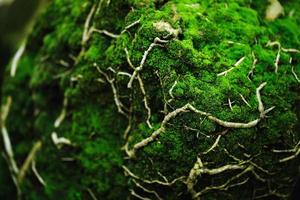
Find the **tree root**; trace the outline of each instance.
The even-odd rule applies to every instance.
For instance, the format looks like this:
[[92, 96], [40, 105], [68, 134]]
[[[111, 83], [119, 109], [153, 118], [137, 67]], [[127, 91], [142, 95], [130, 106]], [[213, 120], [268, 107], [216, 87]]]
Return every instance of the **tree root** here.
[[275, 42], [268, 41], [268, 44], [267, 42], [266, 47], [270, 47], [277, 46], [278, 48], [278, 49], [275, 61], [274, 60], [275, 72], [276, 73], [278, 72], [280, 57], [281, 51], [289, 53], [300, 53], [300, 50], [294, 49], [287, 49], [282, 47], [280, 42], [278, 41], [273, 41]]
[[113, 78], [109, 78], [108, 74], [102, 71], [99, 66], [95, 63], [94, 64], [94, 65], [100, 74], [102, 74], [106, 79], [106, 80], [110, 85], [113, 93], [114, 99], [115, 104], [117, 107], [118, 112], [123, 115], [127, 118], [128, 118], [128, 115], [125, 110], [127, 110], [129, 109], [126, 109], [122, 102], [120, 101], [116, 86], [115, 85], [115, 79]]
[[[150, 121], [151, 117], [151, 109], [148, 102], [146, 93], [143, 81], [141, 77], [140, 78], [140, 74], [135, 75], [137, 76], [138, 81], [140, 88], [141, 91], [143, 95], [143, 98], [144, 106], [147, 112], [147, 117], [146, 122], [148, 126], [148, 127], [152, 129], [152, 126]], [[130, 59], [129, 53], [126, 47], [124, 50], [126, 54], [126, 58], [129, 65], [133, 70], [137, 70], [136, 69], [132, 63]], [[133, 75], [131, 75], [130, 77], [131, 79]]]
[[166, 126], [169, 121], [174, 118], [179, 114], [192, 111], [193, 112], [200, 115], [205, 116], [212, 121], [224, 127], [229, 128], [251, 128], [256, 126], [266, 115], [268, 113], [276, 107], [272, 107], [266, 110], [264, 108], [261, 98], [260, 92], [262, 88], [266, 85], [266, 82], [262, 84], [256, 89], [256, 95], [258, 103], [259, 104], [258, 109], [260, 113], [260, 117], [254, 120], [247, 123], [233, 122], [224, 121], [216, 117], [209, 113], [201, 111], [197, 109], [189, 103], [184, 106], [173, 111], [166, 115], [161, 123], [160, 128], [154, 131], [150, 136], [135, 144], [131, 150], [126, 150], [127, 155], [128, 153], [129, 158], [131, 158], [135, 157], [135, 155], [136, 151], [146, 146], [150, 143], [154, 141], [161, 133], [165, 132]]
[[252, 52], [252, 55], [253, 61], [251, 70], [248, 72], [247, 78], [251, 81], [251, 77], [253, 77], [254, 71], [256, 67], [256, 65], [258, 61], [256, 57], [254, 52]]
[[232, 67], [229, 69], [223, 72], [217, 74], [217, 76], [225, 76], [236, 67], [237, 67], [244, 61], [246, 57], [245, 56], [241, 58], [234, 64], [234, 67]]
[[[188, 192], [191, 194], [193, 199], [200, 199], [200, 196], [212, 190], [227, 190], [230, 188], [244, 184], [249, 180], [249, 177], [240, 182], [232, 183], [240, 178], [245, 174], [251, 172], [256, 179], [264, 183], [267, 181], [255, 172], [255, 168], [266, 174], [270, 175], [274, 175], [256, 164], [250, 159], [246, 160], [242, 160], [237, 158], [229, 153], [226, 149], [224, 149], [225, 153], [237, 163], [235, 164], [230, 164], [226, 165], [216, 168], [210, 169], [206, 167], [199, 157], [198, 158], [190, 172], [188, 177], [185, 183], [187, 187]], [[206, 187], [202, 190], [200, 192], [196, 192], [194, 188], [197, 183], [197, 178], [203, 174], [214, 175], [220, 174], [228, 171], [232, 171], [235, 170], [244, 170], [228, 180], [223, 184], [216, 186], [212, 186]]]
[[293, 155], [283, 158], [279, 160], [280, 163], [289, 161], [290, 160], [297, 158], [297, 157], [300, 153], [300, 140], [293, 149], [281, 150], [272, 150], [273, 152], [278, 153], [294, 153]]
[[130, 176], [132, 178], [136, 180], [138, 180], [146, 184], [156, 184], [164, 186], [170, 186], [174, 185], [177, 181], [182, 181], [185, 177], [186, 176], [182, 176], [171, 181], [166, 180], [166, 178], [164, 178], [164, 181], [156, 180], [150, 180], [144, 179], [136, 175], [132, 172], [125, 166], [123, 165], [124, 172], [126, 176]]
[[163, 40], [157, 37], [156, 37], [153, 42], [144, 53], [141, 61], [139, 66], [135, 68], [135, 69], [127, 86], [128, 88], [132, 88], [132, 85], [134, 80], [138, 73], [142, 70], [147, 58], [147, 57], [151, 51], [155, 46], [162, 46], [160, 45], [168, 42], [167, 40]]

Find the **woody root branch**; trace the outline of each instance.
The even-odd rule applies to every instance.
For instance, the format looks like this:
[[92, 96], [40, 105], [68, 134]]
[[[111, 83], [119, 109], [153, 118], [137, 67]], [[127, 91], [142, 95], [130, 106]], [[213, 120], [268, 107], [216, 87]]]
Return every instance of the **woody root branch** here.
[[263, 103], [261, 99], [260, 91], [264, 88], [267, 83], [263, 82], [256, 90], [256, 95], [258, 103], [258, 110], [260, 114], [258, 118], [252, 121], [246, 123], [225, 121], [218, 118], [207, 112], [201, 111], [196, 108], [189, 103], [171, 112], [166, 115], [161, 123], [160, 128], [159, 128], [153, 132], [150, 136], [135, 144], [133, 146], [131, 149], [128, 149], [128, 145], [124, 145], [126, 146], [125, 150], [129, 158], [134, 158], [137, 151], [141, 149], [156, 140], [160, 135], [161, 134], [165, 132], [168, 122], [182, 113], [192, 112], [206, 117], [217, 124], [226, 128], [251, 128], [256, 126], [260, 121], [266, 117], [266, 114], [273, 110], [275, 108], [274, 106], [265, 110]]

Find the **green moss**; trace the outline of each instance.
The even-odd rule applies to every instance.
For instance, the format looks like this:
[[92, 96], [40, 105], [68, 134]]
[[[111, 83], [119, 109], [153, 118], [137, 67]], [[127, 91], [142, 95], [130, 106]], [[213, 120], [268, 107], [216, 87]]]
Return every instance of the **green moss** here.
[[[94, 1], [67, 1], [55, 0], [44, 15], [38, 22], [31, 37], [26, 55], [21, 59], [16, 78], [9, 78], [4, 88], [6, 95], [12, 95], [14, 103], [7, 123], [13, 139], [15, 154], [19, 164], [25, 158], [35, 140], [42, 139], [44, 143], [43, 147], [37, 158], [37, 167], [48, 185], [44, 188], [36, 180], [33, 174], [29, 173], [22, 188], [27, 199], [90, 199], [89, 189], [98, 197], [109, 199], [126, 199], [132, 189], [150, 198], [156, 198], [151, 194], [145, 193], [136, 187], [131, 178], [124, 175], [122, 164], [142, 178], [163, 180], [161, 174], [170, 180], [188, 175], [198, 156], [211, 168], [234, 162], [223, 150], [225, 148], [237, 157], [247, 159], [247, 155], [254, 155], [252, 161], [269, 170], [279, 172], [272, 178], [260, 171], [260, 175], [271, 181], [272, 188], [281, 190], [279, 183], [284, 182], [284, 177], [291, 177], [294, 181], [297, 173], [296, 159], [283, 165], [276, 162], [283, 157], [270, 151], [274, 149], [292, 149], [300, 138], [297, 132], [299, 125], [299, 85], [291, 70], [293, 65], [296, 74], [300, 75], [299, 62], [300, 55], [295, 53], [281, 52], [278, 74], [274, 72], [274, 63], [278, 50], [277, 46], [266, 47], [268, 41], [280, 41], [283, 48], [298, 48], [300, 35], [299, 30], [300, 14], [296, 11], [293, 17], [283, 16], [270, 23], [263, 19], [266, 3], [261, 1], [253, 2], [246, 0], [183, 0], [174, 0], [164, 1], [156, 0], [102, 1], [100, 12], [93, 16], [92, 23], [98, 30], [106, 30], [118, 35], [127, 26], [138, 20], [140, 22], [115, 39], [95, 32], [83, 48], [81, 40], [85, 21]], [[159, 128], [164, 116], [163, 110], [170, 112], [188, 103], [225, 121], [249, 122], [259, 117], [256, 89], [263, 81], [268, 83], [261, 92], [263, 102], [266, 109], [275, 106], [274, 110], [255, 127], [247, 129], [226, 129], [207, 118], [191, 112], [182, 113], [168, 123], [159, 137], [144, 148], [137, 151], [136, 159], [125, 159], [126, 155], [122, 148], [126, 142], [122, 136], [128, 124], [127, 118], [118, 113], [111, 84], [92, 66], [97, 63], [113, 82], [124, 107], [132, 109], [131, 118], [131, 128], [128, 139], [130, 149], [135, 144], [148, 137]], [[170, 41], [164, 45], [154, 47], [149, 53], [143, 67], [139, 74], [143, 81], [151, 113], [152, 130], [146, 125], [147, 113], [144, 107], [144, 98], [137, 80], [133, 82], [133, 89], [128, 89], [127, 84], [130, 78], [116, 72], [132, 73], [133, 69], [128, 65], [124, 48], [128, 49], [130, 59], [135, 67], [139, 66], [144, 54], [156, 36]], [[236, 189], [205, 194], [204, 199], [245, 199], [252, 195], [252, 188], [258, 187], [268, 190], [254, 176], [247, 174], [249, 181]], [[166, 187], [153, 184], [145, 185], [167, 199], [190, 199], [185, 184], [179, 181], [170, 187]], [[210, 185], [224, 182], [236, 174], [230, 173], [213, 176], [200, 176], [195, 188], [199, 191]], [[51, 134], [54, 130], [61, 137], [69, 138], [74, 145], [57, 149], [51, 140]], [[66, 118], [59, 127], [54, 127], [55, 120], [61, 112], [64, 98], [68, 99]], [[168, 30], [160, 31], [153, 25], [158, 22], [166, 23], [179, 34], [168, 35]], [[211, 147], [217, 135], [225, 132], [215, 150], [207, 154], [200, 154]], [[283, 4], [288, 13], [300, 3], [294, 0]], [[5, 186], [6, 176], [0, 182], [0, 187], [7, 192], [13, 189]], [[248, 77], [249, 72], [253, 66], [253, 54], [257, 60], [253, 75]], [[217, 75], [231, 68], [235, 68], [223, 76]], [[237, 66], [233, 67], [242, 57], [246, 58]], [[282, 192], [289, 193], [292, 187], [282, 190]], [[241, 95], [246, 99], [248, 105], [242, 100]], [[232, 109], [228, 105], [229, 99], [232, 103]], [[5, 166], [1, 159], [0, 166]], [[66, 162], [64, 158], [73, 160]]]

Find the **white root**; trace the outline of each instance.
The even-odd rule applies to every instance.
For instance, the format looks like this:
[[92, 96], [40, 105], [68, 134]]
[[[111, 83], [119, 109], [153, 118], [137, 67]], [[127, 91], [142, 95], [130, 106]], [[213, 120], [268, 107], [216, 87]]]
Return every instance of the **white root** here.
[[95, 28], [93, 28], [92, 27], [91, 32], [95, 32], [101, 34], [102, 34], [115, 39], [119, 37], [121, 35], [117, 35], [106, 30], [99, 30]]
[[264, 118], [268, 112], [269, 112], [275, 108], [274, 106], [266, 110], [265, 111], [264, 106], [261, 99], [260, 91], [265, 87], [267, 83], [265, 82], [261, 84], [256, 90], [256, 95], [258, 103], [258, 109], [260, 113], [260, 118]]
[[174, 99], [175, 98], [173, 94], [173, 91], [177, 84], [177, 82], [178, 84], [177, 79], [172, 86], [169, 91], [169, 94], [171, 98], [172, 99], [168, 100], [168, 103]]
[[251, 77], [253, 76], [255, 68], [256, 68], [256, 63], [257, 65], [258, 59], [256, 57], [254, 52], [252, 52], [252, 55], [253, 61], [251, 70], [248, 72], [248, 74], [247, 78], [251, 81]]
[[294, 53], [300, 53], [300, 50], [296, 49], [288, 48], [290, 49], [282, 48], [281, 48], [283, 52]]
[[91, 24], [91, 21], [95, 13], [97, 6], [95, 5], [93, 5], [86, 19], [84, 26], [84, 28], [82, 38], [81, 44], [83, 48], [88, 41], [90, 39], [93, 28], [90, 24]]
[[[147, 117], [146, 122], [149, 128], [152, 129], [152, 126], [150, 121], [151, 117], [151, 109], [148, 102], [147, 97], [146, 91], [144, 85], [142, 78], [141, 79], [140, 74], [137, 74], [136, 77], [137, 77], [141, 92], [142, 92], [143, 96], [143, 98], [144, 106], [147, 112]], [[125, 52], [127, 61], [130, 67], [134, 70], [136, 70], [135, 66], [132, 63], [127, 48], [124, 49]], [[131, 79], [133, 75], [130, 75], [130, 77]]]
[[[199, 156], [196, 162], [191, 170], [187, 179], [185, 182], [188, 191], [192, 196], [193, 199], [200, 199], [200, 196], [212, 190], [221, 190], [225, 191], [232, 187], [238, 186], [246, 183], [250, 179], [248, 178], [240, 182], [230, 184], [234, 181], [240, 178], [245, 174], [249, 172], [253, 174], [256, 179], [264, 183], [267, 181], [255, 172], [255, 168], [266, 174], [270, 175], [274, 175], [251, 161], [251, 159], [247, 160], [242, 160], [232, 155], [224, 148], [225, 153], [237, 163], [225, 165], [217, 168], [210, 169], [204, 166], [206, 165], [201, 160]], [[216, 186], [210, 186], [206, 187], [202, 190], [200, 192], [196, 192], [194, 188], [197, 183], [197, 178], [203, 174], [214, 175], [229, 171], [234, 170], [244, 170], [228, 180], [223, 184]]]
[[149, 184], [156, 184], [166, 186], [170, 186], [174, 185], [177, 181], [182, 181], [185, 177], [186, 176], [182, 176], [171, 181], [171, 182], [169, 181], [164, 179], [164, 181], [156, 180], [150, 180], [144, 179], [136, 175], [132, 172], [125, 166], [123, 165], [124, 172], [126, 176], [130, 176], [132, 178], [136, 180], [138, 180], [144, 183]]
[[19, 169], [16, 163], [14, 156], [14, 154], [10, 138], [5, 124], [7, 117], [9, 113], [12, 102], [12, 98], [8, 96], [7, 101], [4, 105], [1, 106], [0, 122], [1, 132], [4, 144], [4, 151], [3, 155], [7, 162], [10, 172], [10, 174], [15, 185], [17, 189], [18, 195], [19, 196], [21, 195], [21, 191], [19, 183], [17, 177], [19, 173]]
[[141, 200], [151, 200], [151, 199], [144, 197], [143, 198], [140, 194], [139, 196], [133, 189], [131, 190], [130, 191], [132, 196], [133, 196]]
[[137, 77], [138, 79], [141, 91], [144, 97], [143, 98], [144, 106], [147, 111], [147, 117], [146, 122], [148, 126], [148, 127], [152, 129], [152, 126], [150, 122], [151, 116], [151, 109], [148, 104], [148, 99], [147, 101], [146, 93], [143, 82], [140, 76], [138, 75]]
[[72, 144], [72, 143], [69, 139], [62, 137], [58, 137], [57, 133], [55, 132], [54, 131], [51, 135], [52, 140], [55, 146], [59, 149], [61, 149], [64, 145], [71, 146]]
[[219, 119], [211, 114], [206, 112], [201, 111], [197, 109], [190, 104], [189, 103], [184, 106], [173, 111], [166, 115], [163, 120], [159, 128], [153, 132], [150, 136], [135, 144], [134, 145], [131, 150], [126, 150], [127, 155], [128, 153], [129, 158], [131, 158], [135, 157], [135, 155], [136, 151], [146, 146], [150, 143], [154, 141], [161, 133], [165, 132], [166, 126], [169, 121], [174, 118], [179, 114], [192, 111], [193, 112], [200, 115], [205, 116], [212, 121], [224, 127], [229, 128], [251, 128], [257, 125], [266, 115], [268, 113], [274, 109], [276, 107], [272, 107], [266, 110], [264, 108], [261, 98], [260, 92], [262, 89], [266, 84], [266, 82], [262, 84], [256, 89], [256, 93], [258, 104], [259, 104], [258, 109], [260, 113], [260, 117], [259, 118], [254, 120], [247, 123], [234, 122], [230, 122]]
[[274, 64], [275, 68], [275, 73], [279, 72], [278, 71], [280, 58], [281, 48], [281, 44], [277, 41], [273, 41], [275, 42], [268, 41], [268, 44], [267, 42], [266, 47], [270, 47], [277, 46], [278, 48], [278, 50]]
[[3, 155], [7, 162], [11, 173], [11, 176], [14, 182], [17, 189], [17, 194], [19, 200], [21, 197], [21, 187], [20, 187], [27, 172], [29, 167], [32, 163], [35, 158], [37, 153], [40, 149], [42, 145], [42, 141], [37, 141], [32, 148], [21, 168], [19, 169], [14, 158], [14, 154], [13, 151], [8, 132], [5, 126], [5, 122], [9, 112], [12, 102], [12, 98], [8, 96], [7, 102], [1, 109], [0, 123], [2, 135], [4, 143], [5, 153], [3, 153]]
[[138, 20], [134, 22], [125, 27], [123, 31], [119, 34], [115, 34], [110, 32], [106, 30], [100, 30], [93, 27], [91, 30], [91, 33], [95, 32], [101, 34], [105, 35], [114, 39], [117, 39], [118, 38], [127, 31], [131, 28], [135, 26], [140, 23], [140, 20]]
[[294, 66], [292, 66], [292, 73], [297, 81], [299, 84], [300, 82], [300, 80], [294, 70]]
[[131, 77], [131, 74], [127, 72], [117, 72], [117, 75], [122, 76], [126, 76]]
[[194, 195], [194, 199], [199, 199], [200, 196], [212, 190], [221, 190], [226, 191], [230, 188], [242, 185], [248, 182], [249, 178], [246, 178], [246, 179], [242, 181], [237, 183], [231, 184], [230, 183], [239, 178], [243, 175], [247, 173], [252, 170], [250, 166], [243, 171], [235, 176], [231, 178], [223, 184], [218, 186], [212, 186], [206, 187], [202, 190]]
[[300, 53], [300, 50], [294, 49], [287, 49], [282, 47], [280, 43], [281, 42], [275, 41], [274, 42], [268, 41], [266, 45], [266, 47], [270, 47], [277, 46], [278, 48], [278, 50], [275, 61], [274, 60], [275, 72], [276, 73], [278, 72], [280, 57], [281, 51], [289, 53]]
[[42, 141], [38, 140], [40, 141], [35, 142], [35, 143], [32, 148], [25, 160], [22, 166], [21, 167], [17, 177], [18, 183], [21, 185], [25, 177], [27, 172], [33, 161], [36, 157], [36, 155], [41, 148], [42, 146]]
[[106, 74], [108, 73], [103, 72], [100, 68], [95, 62], [94, 65], [100, 74], [102, 74], [106, 79], [106, 80], [110, 85], [113, 93], [114, 99], [115, 104], [117, 107], [118, 112], [126, 117], [128, 117], [129, 116], [125, 113], [124, 109], [125, 111], [126, 109], [122, 102], [120, 101], [116, 86], [115, 85], [115, 80], [113, 77], [112, 79]]
[[241, 93], [240, 96], [243, 101], [247, 106], [251, 108], [251, 106], [247, 101]]
[[258, 109], [261, 115], [261, 117], [263, 116], [264, 108], [261, 98], [260, 94], [260, 90], [268, 83], [265, 82], [259, 86], [256, 90], [256, 94], [258, 103]]
[[234, 67], [232, 67], [225, 71], [218, 74], [216, 75], [219, 76], [225, 76], [231, 71], [235, 68], [237, 67], [245, 60], [246, 56], [245, 56], [241, 58], [234, 64]]
[[228, 100], [228, 104], [230, 108], [231, 112], [233, 110], [232, 105], [232, 103], [229, 97]]
[[35, 159], [33, 159], [31, 164], [33, 173], [34, 173], [40, 183], [44, 186], [48, 185], [46, 183], [37, 170], [36, 165]]
[[119, 34], [121, 35], [127, 31], [131, 28], [139, 24], [140, 22], [140, 20], [136, 20], [138, 21], [135, 21], [124, 28], [124, 30]]
[[55, 120], [54, 127], [57, 128], [59, 127], [65, 118], [66, 116], [67, 111], [68, 101], [67, 97], [64, 97], [63, 103], [63, 107], [61, 112], [58, 118]]
[[236, 170], [245, 169], [247, 166], [243, 163], [225, 165], [221, 167], [213, 169], [209, 169], [205, 167], [200, 158], [199, 156], [197, 159], [197, 160], [194, 165], [190, 172], [188, 177], [185, 183], [186, 183], [188, 192], [191, 194], [193, 199], [200, 199], [200, 197], [199, 196], [203, 193], [198, 194], [194, 189], [194, 185], [195, 186], [197, 182], [197, 178], [202, 174], [206, 174], [211, 175], [219, 174], [229, 170]]
[[150, 190], [146, 188], [140, 184], [135, 180], [133, 178], [133, 181], [137, 187], [141, 189], [145, 192], [151, 194], [153, 194], [158, 200], [162, 200], [162, 199], [158, 194], [156, 191], [152, 190]]
[[218, 136], [213, 145], [206, 151], [201, 154], [207, 154], [211, 151], [215, 149], [213, 148], [216, 148], [222, 136], [223, 135], [218, 135]]
[[272, 150], [272, 152], [279, 153], [294, 153], [293, 155], [283, 158], [279, 160], [280, 163], [289, 161], [293, 159], [297, 158], [300, 153], [300, 140], [293, 149], [281, 150]]
[[89, 194], [92, 199], [93, 200], [98, 200], [96, 196], [90, 188], [87, 189], [87, 190]]
[[156, 37], [154, 40], [154, 41], [144, 53], [144, 54], [141, 61], [139, 66], [135, 68], [135, 69], [129, 82], [128, 83], [127, 87], [130, 88], [132, 88], [132, 85], [134, 80], [138, 73], [142, 70], [147, 58], [147, 57], [151, 51], [155, 46], [162, 46], [159, 43], [163, 44], [169, 42], [166, 40], [161, 40], [160, 38]]
[[20, 60], [25, 50], [26, 46], [26, 41], [24, 41], [19, 48], [15, 54], [12, 60], [11, 68], [10, 72], [10, 76], [13, 77], [15, 76], [18, 66]]

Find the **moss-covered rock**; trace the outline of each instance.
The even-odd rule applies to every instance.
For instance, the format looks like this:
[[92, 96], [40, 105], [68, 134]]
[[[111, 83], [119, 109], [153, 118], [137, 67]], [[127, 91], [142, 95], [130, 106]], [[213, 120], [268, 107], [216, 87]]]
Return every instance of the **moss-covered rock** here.
[[[16, 77], [7, 77], [4, 89], [6, 96], [12, 96], [13, 102], [6, 124], [13, 144], [17, 164], [21, 167], [35, 141], [42, 140], [43, 146], [36, 156], [36, 166], [46, 185], [39, 183], [33, 172], [29, 172], [20, 186], [25, 199], [90, 199], [94, 196], [104, 199], [122, 199], [143, 197], [153, 199], [186, 199], [203, 197], [203, 199], [250, 199], [264, 196], [273, 199], [287, 198], [298, 175], [299, 158], [284, 159], [290, 156], [299, 154], [299, 96], [300, 52], [296, 49], [300, 44], [300, 23], [299, 1], [293, 0], [282, 3], [286, 14], [271, 22], [264, 20], [265, 1], [233, 0], [168, 0], [120, 0], [110, 1], [54, 0], [37, 24], [29, 39], [26, 52], [19, 64]], [[8, 187], [9, 174], [1, 171], [0, 187], [4, 198], [12, 198], [14, 189], [12, 181]], [[60, 137], [71, 141], [72, 145], [66, 144], [59, 148], [52, 142], [54, 132]], [[5, 160], [0, 160], [1, 169], [7, 169]], [[275, 150], [289, 150], [293, 151], [280, 153]], [[277, 58], [279, 71], [275, 72]]]

